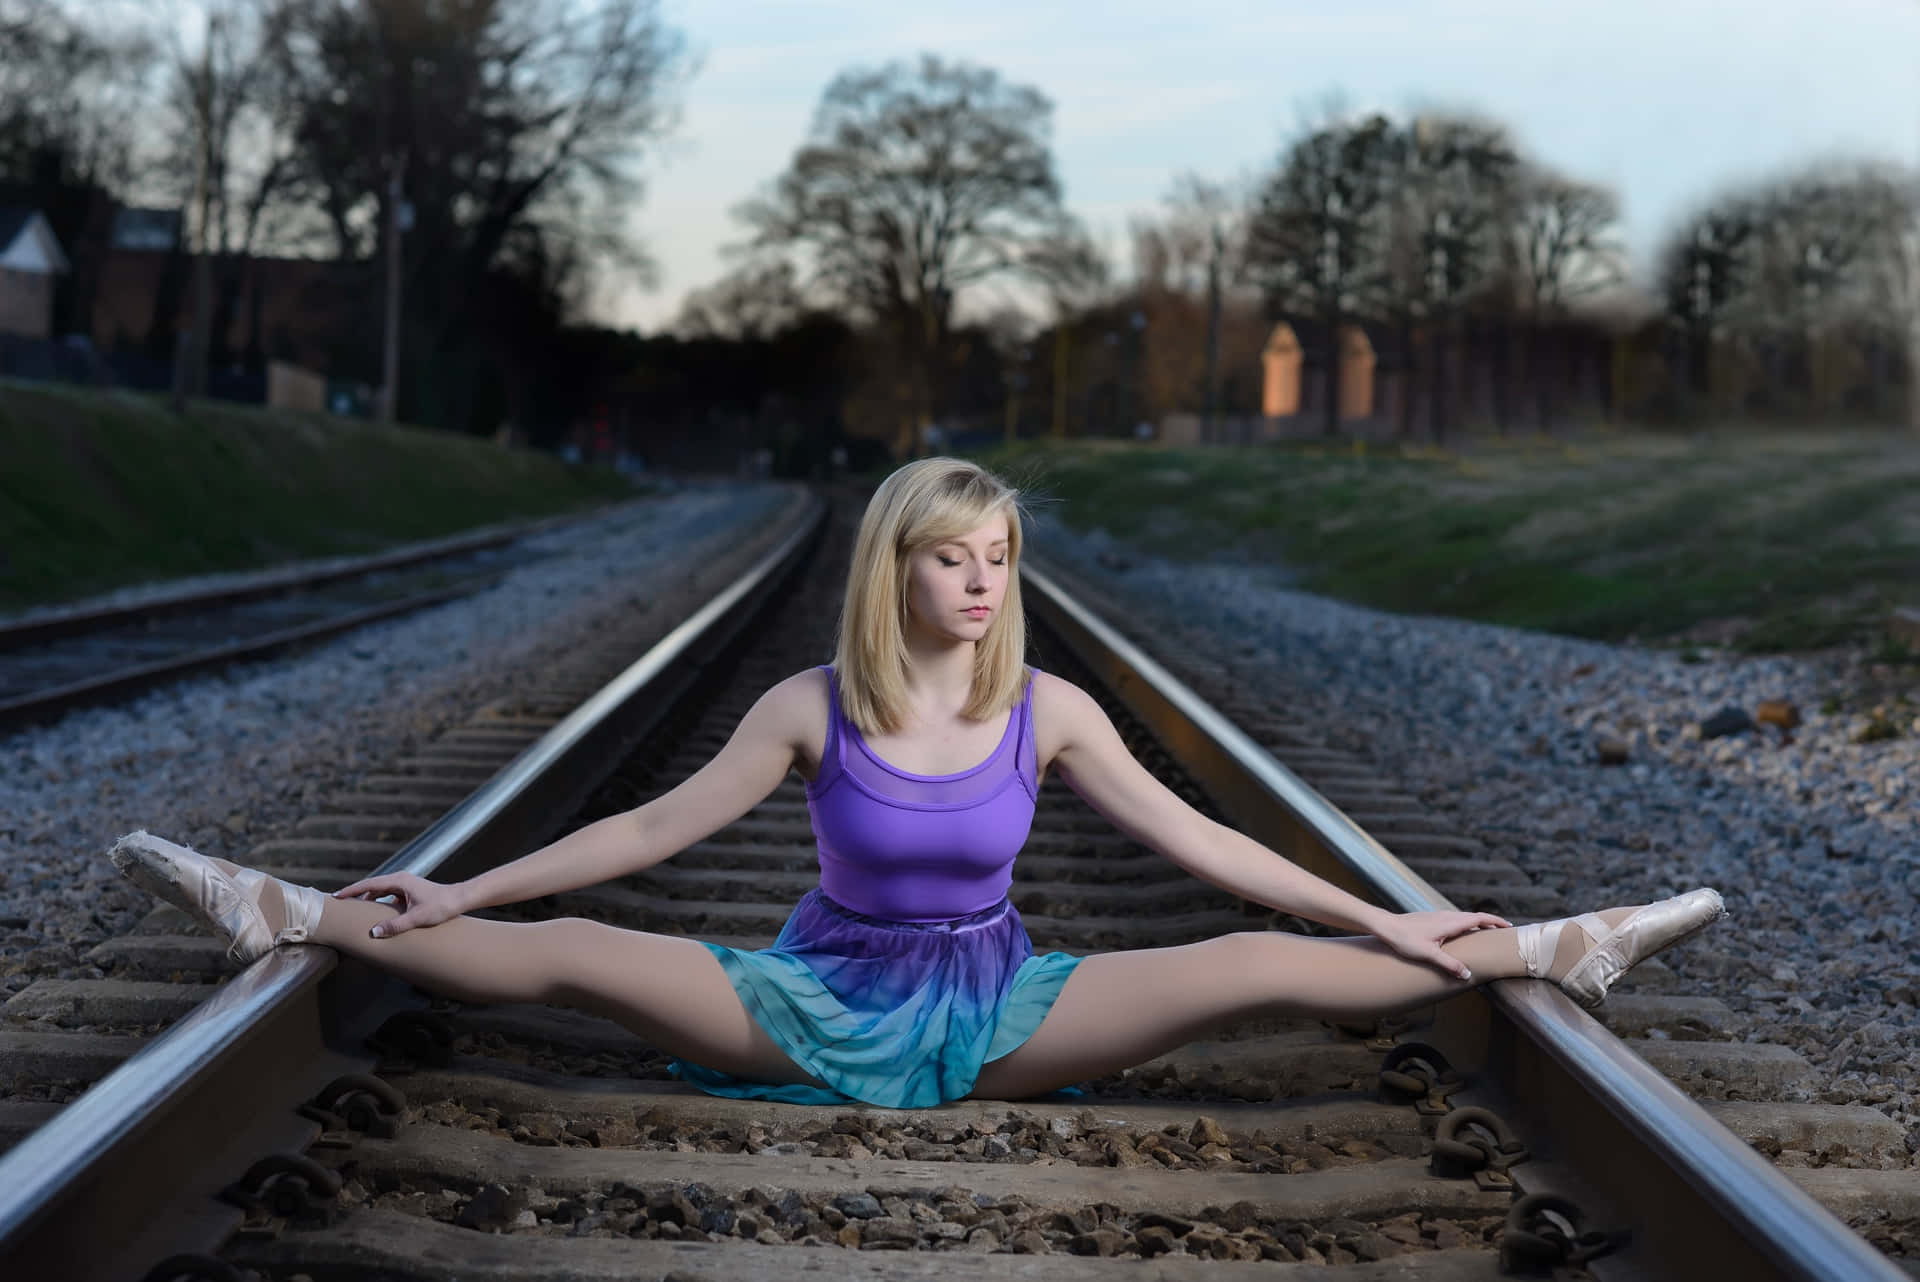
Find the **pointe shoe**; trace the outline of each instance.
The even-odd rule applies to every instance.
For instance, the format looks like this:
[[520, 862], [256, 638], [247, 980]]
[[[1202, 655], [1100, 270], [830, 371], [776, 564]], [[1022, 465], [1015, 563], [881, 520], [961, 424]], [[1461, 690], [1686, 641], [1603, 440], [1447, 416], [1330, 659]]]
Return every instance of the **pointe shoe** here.
[[195, 851], [139, 830], [123, 836], [109, 851], [110, 859], [121, 873], [150, 893], [184, 910], [212, 934], [229, 940], [228, 956], [244, 967], [279, 944], [304, 942], [319, 922], [325, 897], [316, 889], [279, 881], [288, 923], [277, 931], [271, 928], [259, 904], [262, 892], [277, 879], [248, 868], [231, 873]]
[[1593, 945], [1557, 982], [1564, 991], [1587, 1010], [1600, 1006], [1614, 982], [1634, 965], [1657, 952], [1686, 939], [1728, 914], [1717, 890], [1704, 888], [1642, 906], [1615, 927], [1609, 928], [1604, 919], [1593, 913], [1520, 927], [1515, 938], [1528, 977], [1548, 978], [1562, 928], [1570, 924], [1577, 926]]

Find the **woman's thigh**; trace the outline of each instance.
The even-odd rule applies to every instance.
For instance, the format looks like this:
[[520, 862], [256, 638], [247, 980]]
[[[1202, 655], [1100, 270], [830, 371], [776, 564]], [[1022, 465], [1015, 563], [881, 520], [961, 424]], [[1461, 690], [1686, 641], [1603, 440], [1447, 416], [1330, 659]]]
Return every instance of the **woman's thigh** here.
[[763, 1082], [820, 1084], [786, 1055], [745, 1008], [720, 963], [705, 946], [691, 939], [621, 929], [585, 920], [569, 919], [545, 924], [553, 929], [554, 1000], [615, 1020], [655, 1046], [684, 1060], [736, 1076]]
[[746, 1010], [715, 955], [695, 940], [624, 929], [575, 917], [520, 924], [466, 916], [379, 940], [369, 939], [368, 928], [394, 914], [390, 906], [354, 900], [328, 900], [317, 940], [428, 990], [472, 1002], [546, 1002], [574, 1006], [617, 1021], [657, 1047], [690, 1062], [759, 1082], [818, 1084], [780, 1049]]
[[1020, 1099], [1137, 1065], [1245, 1019], [1282, 1012], [1314, 1017], [1419, 1004], [1467, 987], [1434, 968], [1400, 959], [1371, 937], [1313, 938], [1278, 932], [1243, 932], [1188, 945], [1092, 955], [1079, 962], [1036, 1032], [1017, 1049], [983, 1066], [972, 1093], [975, 1098]]

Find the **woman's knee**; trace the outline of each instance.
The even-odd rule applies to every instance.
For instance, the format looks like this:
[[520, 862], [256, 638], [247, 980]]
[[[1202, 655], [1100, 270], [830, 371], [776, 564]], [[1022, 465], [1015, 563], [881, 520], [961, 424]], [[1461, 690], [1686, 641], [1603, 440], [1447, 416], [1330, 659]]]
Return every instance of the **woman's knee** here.
[[575, 1005], [594, 988], [594, 964], [595, 948], [607, 926], [583, 918], [565, 917], [526, 923], [522, 926], [532, 944], [523, 954], [523, 984], [530, 990], [528, 1000]]
[[[542, 959], [550, 991], [545, 1000], [585, 1008], [600, 1013], [679, 1004], [697, 984], [690, 982], [689, 967], [711, 962], [711, 956], [696, 940], [630, 930], [583, 918], [557, 918], [534, 924], [543, 936], [535, 951]], [[716, 976], [725, 983], [716, 963], [712, 963]]]
[[1297, 939], [1282, 932], [1253, 930], [1230, 933], [1215, 939], [1225, 964], [1248, 969], [1241, 973], [1258, 973], [1258, 968], [1270, 966], [1281, 959]]

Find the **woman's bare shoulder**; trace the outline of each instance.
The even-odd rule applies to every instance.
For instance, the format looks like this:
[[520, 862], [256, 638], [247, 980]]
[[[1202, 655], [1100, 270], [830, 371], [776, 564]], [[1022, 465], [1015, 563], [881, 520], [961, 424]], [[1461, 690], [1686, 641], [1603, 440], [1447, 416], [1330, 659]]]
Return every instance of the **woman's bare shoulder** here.
[[824, 729], [827, 722], [827, 703], [832, 691], [827, 674], [822, 668], [809, 668], [796, 673], [771, 686], [762, 697], [762, 701], [779, 709], [784, 720], [799, 727], [810, 726], [816, 722]]
[[830, 723], [829, 702], [831, 689], [827, 673], [823, 668], [811, 667], [800, 671], [771, 686], [761, 699], [778, 710], [780, 722], [786, 729], [796, 753], [795, 764], [805, 778], [812, 779], [817, 773]]
[[1035, 741], [1043, 776], [1053, 758], [1073, 737], [1073, 728], [1085, 714], [1085, 710], [1091, 700], [1081, 688], [1070, 681], [1047, 672], [1035, 670], [1034, 674], [1033, 705], [1032, 713]]
[[1082, 689], [1070, 681], [1048, 672], [1035, 669], [1033, 673], [1035, 706], [1037, 712], [1043, 700], [1050, 704], [1085, 697]]
[[802, 669], [772, 686], [768, 693], [779, 691], [786, 697], [824, 697], [830, 690], [828, 674], [824, 667], [815, 666]]

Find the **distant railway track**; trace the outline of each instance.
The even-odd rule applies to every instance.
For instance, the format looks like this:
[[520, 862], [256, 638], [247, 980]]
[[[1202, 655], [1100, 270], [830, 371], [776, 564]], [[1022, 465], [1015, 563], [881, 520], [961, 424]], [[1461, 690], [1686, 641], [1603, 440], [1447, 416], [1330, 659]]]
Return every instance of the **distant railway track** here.
[[[181, 1262], [166, 1276], [355, 1278], [684, 1277], [1092, 1278], [1237, 1276], [1264, 1261], [1319, 1261], [1331, 1277], [1475, 1279], [1553, 1251], [1555, 1235], [1611, 1250], [1586, 1264], [1595, 1277], [1890, 1278], [1905, 1276], [1841, 1221], [1915, 1195], [1912, 1171], [1776, 1170], [1753, 1147], [1877, 1143], [1872, 1111], [1774, 1102], [1799, 1079], [1789, 1053], [1715, 1037], [1726, 1015], [1709, 1001], [1659, 992], [1667, 970], [1649, 962], [1624, 981], [1597, 1023], [1546, 984], [1507, 980], [1402, 1019], [1363, 1027], [1267, 1020], [1096, 1083], [1082, 1097], [908, 1111], [794, 1106], [710, 1098], [666, 1078], [665, 1057], [615, 1025], [560, 1009], [437, 1004], [318, 948], [283, 949], [213, 990], [222, 950], [165, 907], [94, 955], [110, 979], [37, 982], [10, 1001], [0, 1047], [15, 1083], [0, 1116], [22, 1139], [0, 1161], [0, 1267], [8, 1276], [135, 1277], [166, 1256], [219, 1249], [220, 1261]], [[610, 681], [575, 674], [543, 694], [491, 708], [250, 858], [290, 878], [335, 887], [379, 866], [457, 878], [666, 789], [711, 757], [759, 691], [825, 654], [856, 505], [772, 531], [750, 568]], [[1191, 801], [1322, 874], [1396, 908], [1494, 904], [1522, 920], [1565, 910], [1512, 865], [1484, 858], [1370, 773], [1247, 692], [1212, 691], [1212, 704], [1109, 628], [1058, 573], [1029, 561], [1026, 584], [1038, 662], [1096, 693], [1142, 760]], [[1048, 781], [1012, 894], [1039, 948], [1095, 949], [1179, 942], [1275, 922], [1125, 841], [1056, 781]], [[813, 874], [805, 797], [791, 779], [751, 815], [641, 877], [508, 910], [502, 916], [578, 915], [744, 945], [766, 944]], [[1492, 1148], [1495, 1170], [1465, 1171]]]
[[423, 543], [353, 560], [255, 577], [243, 585], [204, 589], [126, 604], [45, 613], [0, 623], [0, 729], [54, 718], [75, 707], [117, 699], [185, 675], [267, 655], [461, 597], [494, 585], [509, 570], [534, 558], [510, 545], [578, 517], [560, 517]]

